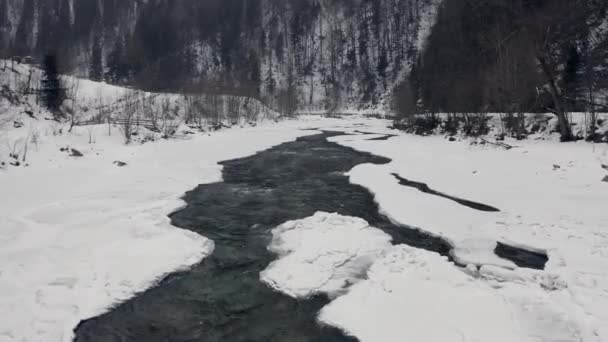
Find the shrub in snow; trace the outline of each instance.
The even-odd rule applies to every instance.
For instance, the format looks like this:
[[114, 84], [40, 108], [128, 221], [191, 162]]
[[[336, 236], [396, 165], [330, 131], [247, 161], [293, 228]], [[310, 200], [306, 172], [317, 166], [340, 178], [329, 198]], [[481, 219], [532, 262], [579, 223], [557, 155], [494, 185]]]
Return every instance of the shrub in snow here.
[[484, 113], [477, 113], [473, 114], [464, 114], [461, 120], [463, 120], [463, 125], [462, 130], [466, 136], [472, 136], [477, 137], [489, 134], [490, 130], [488, 123], [490, 117]]
[[394, 125], [395, 128], [418, 135], [428, 135], [435, 134], [440, 127], [440, 132], [453, 136], [457, 135], [461, 133], [466, 136], [472, 136], [476, 137], [489, 134], [490, 128], [488, 124], [490, 117], [485, 114], [451, 114], [442, 119], [441, 115], [431, 114], [422, 114], [410, 117]]
[[436, 129], [438, 128], [441, 123], [441, 119], [437, 115], [433, 114], [423, 114], [419, 115], [411, 116], [399, 122], [394, 122], [393, 128], [401, 130], [410, 133], [418, 135], [429, 135], [434, 134]]
[[412, 124], [413, 128], [413, 133], [420, 135], [428, 135], [432, 134], [440, 125], [441, 121], [436, 115], [432, 114], [428, 115], [424, 115], [415, 117]]
[[513, 113], [509, 113], [502, 116], [501, 119], [504, 131], [503, 135], [508, 134], [513, 137], [519, 140], [525, 138], [528, 134], [526, 127], [525, 117], [521, 114], [514, 115]]

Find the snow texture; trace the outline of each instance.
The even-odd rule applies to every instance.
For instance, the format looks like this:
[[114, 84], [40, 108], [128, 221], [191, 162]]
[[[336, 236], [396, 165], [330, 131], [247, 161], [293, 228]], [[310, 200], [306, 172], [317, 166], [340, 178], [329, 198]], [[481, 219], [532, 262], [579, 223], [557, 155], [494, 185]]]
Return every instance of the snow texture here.
[[[468, 267], [460, 267], [434, 253], [405, 246], [391, 246], [389, 237], [361, 220], [324, 213], [277, 227], [271, 247], [278, 257], [260, 277], [276, 289], [297, 298], [327, 293], [334, 300], [320, 312], [319, 321], [339, 327], [364, 342], [393, 341], [608, 341], [608, 183], [600, 181], [607, 175], [601, 165], [608, 165], [608, 146], [583, 143], [560, 144], [552, 140], [505, 141], [516, 147], [509, 151], [489, 145], [471, 145], [468, 140], [449, 142], [441, 137], [416, 137], [388, 129], [389, 121], [354, 116], [340, 119], [313, 117], [194, 135], [139, 145], [125, 145], [118, 131], [109, 136], [105, 125], [76, 127], [72, 133], [57, 134], [56, 122], [31, 119], [25, 127], [1, 129], [3, 141], [29, 140], [27, 167], [5, 167], [0, 173], [0, 341], [71, 341], [73, 328], [79, 321], [99, 314], [151, 286], [169, 272], [186, 268], [212, 252], [213, 243], [199, 235], [170, 226], [168, 214], [183, 204], [179, 196], [198, 184], [221, 180], [221, 168], [216, 162], [248, 155], [314, 131], [301, 130], [312, 127], [354, 134], [331, 138], [338, 143], [394, 160], [387, 165], [359, 165], [349, 172], [350, 180], [371, 190], [383, 213], [393, 220], [445, 238], [454, 246], [453, 257]], [[497, 241], [536, 251], [545, 251], [550, 258], [545, 271], [522, 269], [492, 253]], [[400, 185], [393, 173], [448, 194], [501, 208], [501, 213], [480, 212], [449, 200]], [[69, 145], [85, 155], [79, 159], [59, 150]], [[398, 135], [385, 141], [368, 139], [390, 133]], [[378, 133], [368, 136], [354, 131]], [[119, 168], [114, 161], [127, 163]]]
[[269, 250], [279, 255], [280, 259], [272, 263], [261, 275], [261, 279], [269, 285], [295, 298], [304, 298], [319, 294], [326, 294], [332, 297], [340, 294], [345, 288], [354, 283], [364, 276], [367, 270], [383, 251], [390, 247], [391, 237], [380, 230], [369, 226], [365, 220], [333, 214], [318, 212], [312, 217], [302, 220], [288, 222], [273, 230], [273, 240]]
[[501, 342], [526, 341], [577, 341], [579, 337], [563, 311], [545, 299], [546, 295], [540, 288], [530, 291], [520, 291], [525, 285], [509, 284], [497, 289], [457, 268], [438, 254], [401, 245], [394, 247], [371, 267], [368, 273], [369, 279], [353, 286], [348, 294], [337, 299], [324, 308], [319, 316], [321, 321], [342, 328], [348, 333], [357, 337], [363, 342], [432, 341], [497, 341]]
[[[8, 148], [8, 141], [29, 143], [26, 166], [0, 168], [0, 310], [0, 341], [71, 341], [74, 328], [80, 320], [96, 316], [153, 285], [167, 274], [193, 265], [213, 251], [213, 242], [200, 235], [171, 226], [168, 214], [184, 204], [180, 197], [198, 184], [221, 181], [221, 167], [219, 161], [243, 157], [313, 132], [300, 130], [303, 122], [262, 123], [257, 126], [184, 136], [179, 139], [127, 145], [115, 127], [109, 136], [107, 125], [78, 126], [69, 134], [63, 125], [51, 121], [31, 119], [27, 128], [13, 129], [11, 125], [2, 132], [3, 147]], [[61, 150], [68, 146], [81, 152], [84, 157], [77, 158]], [[36, 132], [35, 143], [30, 132]], [[63, 127], [63, 135], [56, 131]]]
[[[382, 212], [394, 222], [408, 225], [445, 239], [454, 247], [451, 254], [461, 267], [434, 253], [405, 246], [395, 246], [373, 254], [376, 258], [363, 279], [333, 294], [340, 295], [320, 312], [320, 322], [338, 327], [364, 342], [397, 341], [608, 341], [608, 211], [608, 186], [600, 180], [607, 174], [601, 165], [608, 165], [608, 146], [583, 142], [563, 144], [553, 140], [505, 141], [515, 147], [509, 150], [487, 144], [473, 144], [465, 138], [451, 143], [442, 137], [423, 137], [407, 135], [386, 128], [388, 123], [381, 120], [361, 122], [346, 119], [340, 128], [352, 134], [329, 139], [346, 146], [393, 159], [386, 165], [361, 164], [349, 172], [351, 182], [368, 188], [373, 194]], [[295, 247], [284, 241], [290, 253], [279, 253], [279, 258], [264, 274], [297, 274], [311, 266], [310, 260], [323, 256], [323, 265], [340, 264], [341, 258], [328, 259], [340, 255], [342, 240], [317, 249], [318, 241], [326, 241], [323, 229], [306, 231], [319, 234], [317, 238], [309, 236]], [[548, 253], [549, 261], [544, 271], [519, 268], [511, 261], [499, 258], [494, 252], [497, 242], [537, 252]], [[393, 172], [409, 180], [425, 183], [437, 191], [497, 207], [501, 212], [478, 211], [445, 198], [400, 185]], [[278, 276], [271, 284], [280, 291], [295, 296], [323, 292], [321, 282]], [[362, 134], [355, 131], [398, 135], [387, 140], [369, 140], [379, 135]], [[309, 218], [302, 221], [289, 223], [290, 227], [307, 227], [315, 218]], [[372, 248], [365, 240], [355, 239], [349, 243], [365, 248]], [[334, 229], [343, 230], [348, 218], [341, 218]], [[292, 257], [306, 250], [307, 258]]]
[[[513, 307], [512, 315], [525, 314], [525, 319], [518, 319], [523, 335], [519, 341], [537, 337], [541, 340], [592, 341], [607, 341], [608, 337], [608, 242], [607, 186], [600, 180], [606, 175], [601, 166], [608, 158], [608, 146], [590, 144], [585, 142], [561, 144], [553, 140], [506, 141], [516, 147], [508, 150], [488, 145], [470, 145], [468, 140], [449, 142], [441, 137], [426, 137], [400, 135], [385, 141], [370, 141], [361, 136], [333, 138], [344, 145], [390, 158], [394, 161], [385, 165], [359, 165], [349, 173], [351, 182], [367, 187], [374, 195], [381, 209], [391, 220], [412, 226], [446, 239], [454, 246], [453, 255], [460, 263], [481, 266], [478, 277], [492, 279], [492, 283], [502, 289], [497, 293]], [[498, 258], [493, 252], [497, 241], [533, 251], [546, 251], [550, 259], [544, 272], [516, 268], [511, 262]], [[391, 173], [396, 173], [405, 178], [425, 183], [438, 191], [498, 207], [502, 212], [491, 213], [474, 210], [444, 198], [423, 193], [413, 188], [400, 186]], [[459, 317], [467, 313], [470, 306], [451, 310], [452, 316]], [[486, 314], [477, 318], [485, 325], [496, 318]], [[468, 341], [476, 338], [465, 336]]]

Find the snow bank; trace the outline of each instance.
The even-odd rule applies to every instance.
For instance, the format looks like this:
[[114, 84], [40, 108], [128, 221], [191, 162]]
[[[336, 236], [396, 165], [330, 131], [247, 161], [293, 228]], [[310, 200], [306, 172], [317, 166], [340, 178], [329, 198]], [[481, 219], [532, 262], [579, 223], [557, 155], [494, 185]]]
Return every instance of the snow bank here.
[[[386, 128], [390, 122], [353, 116], [342, 120], [317, 117], [188, 136], [183, 139], [125, 146], [117, 131], [108, 136], [106, 126], [78, 127], [70, 134], [56, 135], [52, 122], [38, 130], [37, 144], [31, 143], [27, 167], [0, 169], [0, 322], [0, 341], [69, 341], [78, 321], [98, 314], [149, 286], [169, 272], [192, 265], [212, 251], [212, 242], [195, 234], [170, 226], [166, 215], [182, 204], [178, 197], [198, 184], [222, 179], [218, 161], [245, 156], [314, 131], [300, 130], [312, 127], [354, 133], [332, 139], [342, 144], [391, 158], [394, 162], [384, 165], [360, 165], [350, 172], [351, 181], [372, 190], [382, 210], [393, 220], [447, 238], [454, 246], [455, 257], [479, 267], [459, 268], [434, 253], [402, 246], [390, 247], [390, 238], [360, 220], [323, 213], [276, 228], [272, 248], [280, 257], [261, 275], [264, 281], [296, 298], [325, 293], [338, 298], [322, 311], [319, 320], [339, 327], [364, 341], [454, 341], [608, 341], [608, 211], [608, 184], [600, 181], [607, 174], [600, 164], [608, 164], [608, 146], [583, 143], [560, 144], [549, 141], [507, 141], [517, 147], [509, 151], [487, 146], [470, 146], [467, 141], [448, 142], [440, 138], [407, 136]], [[520, 269], [491, 252], [497, 242], [548, 252], [550, 259], [545, 271]], [[449, 200], [399, 185], [391, 173], [426, 184], [441, 192], [501, 208], [501, 213], [480, 212]], [[58, 149], [69, 145], [85, 154], [82, 158], [72, 157]], [[400, 135], [385, 141], [367, 140], [388, 133]], [[379, 135], [361, 135], [354, 131], [374, 132]], [[122, 161], [128, 165], [119, 168], [113, 161]], [[0, 132], [13, 137], [16, 131]]]
[[[66, 121], [73, 120], [77, 124], [105, 123], [109, 120], [114, 122], [124, 120], [125, 107], [137, 107], [137, 112], [132, 121], [145, 122], [149, 125], [153, 122], [159, 127], [168, 122], [183, 123], [188, 119], [191, 126], [201, 129], [209, 128], [209, 126], [242, 124], [277, 119], [280, 115], [262, 104], [258, 99], [238, 96], [199, 94], [154, 93], [63, 75], [61, 79], [68, 98], [61, 107], [66, 116]], [[27, 124], [31, 121], [44, 121], [53, 117], [41, 103], [35, 94], [43, 76], [41, 70], [34, 66], [13, 63], [0, 59], [0, 132], [7, 129], [7, 125], [12, 126], [14, 121]]]
[[[527, 300], [505, 297], [514, 307], [514, 312], [528, 312], [526, 301], [531, 301], [534, 308], [545, 306], [555, 307], [555, 312], [564, 312], [570, 322], [568, 326], [581, 336], [565, 340], [602, 341], [608, 340], [608, 256], [608, 210], [608, 184], [601, 181], [607, 172], [600, 166], [608, 163], [608, 145], [596, 145], [583, 142], [563, 144], [548, 140], [506, 141], [516, 147], [508, 151], [494, 146], [470, 145], [467, 140], [450, 142], [440, 137], [424, 137], [399, 134], [387, 141], [371, 141], [364, 135], [337, 137], [333, 140], [350, 147], [393, 159], [391, 163], [384, 165], [359, 165], [349, 172], [351, 182], [368, 188], [374, 195], [382, 211], [395, 222], [412, 226], [448, 240], [454, 246], [453, 255], [461, 263], [480, 266], [486, 271], [496, 266], [501, 270], [511, 269], [509, 279], [521, 278], [517, 286], [519, 295]], [[546, 251], [550, 259], [544, 272], [555, 283], [564, 286], [552, 286], [525, 276], [530, 271], [515, 267], [510, 261], [499, 258], [493, 253], [497, 241], [535, 251]], [[414, 188], [401, 186], [393, 173], [407, 179], [428, 184], [432, 188], [447, 194], [498, 207], [502, 212], [483, 212], [459, 204], [448, 199], [424, 193]], [[390, 132], [379, 123], [366, 127], [366, 131]], [[539, 330], [556, 330], [556, 327], [538, 324]], [[352, 328], [354, 323], [343, 322], [345, 328]]]
[[[288, 222], [276, 228], [270, 250], [278, 254], [278, 259], [261, 273], [261, 279], [275, 289], [295, 298], [303, 298], [318, 294], [327, 294], [334, 300], [319, 313], [319, 322], [337, 327], [363, 342], [436, 341], [502, 341], [506, 342], [577, 341], [583, 337], [577, 319], [580, 312], [569, 311], [558, 301], [564, 298], [565, 283], [555, 274], [530, 270], [516, 272], [497, 266], [461, 269], [439, 254], [403, 245], [391, 246], [389, 236], [358, 218], [320, 212], [308, 218]], [[592, 341], [594, 336], [584, 336], [586, 340]]]
[[294, 298], [303, 298], [318, 294], [328, 294], [331, 298], [341, 293], [347, 287], [364, 277], [368, 268], [385, 250], [391, 246], [391, 237], [380, 230], [369, 226], [365, 220], [359, 218], [340, 216], [342, 215], [319, 212], [313, 216], [302, 220], [290, 221], [273, 230], [273, 241], [269, 248], [273, 252], [279, 255], [279, 259], [271, 264], [266, 270], [261, 273], [261, 279], [270, 286]]
[[[194, 233], [171, 226], [167, 215], [184, 204], [179, 197], [198, 184], [221, 181], [221, 168], [217, 162], [249, 155], [312, 132], [299, 129], [319, 125], [315, 118], [311, 121], [287, 121], [277, 124], [262, 124], [255, 127], [219, 131], [210, 135], [197, 134], [177, 140], [166, 140], [140, 145], [125, 145], [118, 131], [109, 136], [105, 126], [77, 127], [71, 134], [56, 135], [50, 130], [41, 130], [36, 144], [30, 144], [28, 167], [9, 167], [0, 171], [0, 307], [0, 341], [71, 341], [72, 330], [79, 321], [102, 313], [113, 304], [127, 299], [151, 286], [166, 274], [198, 262], [212, 251], [213, 242]], [[66, 146], [77, 149], [85, 156], [77, 158], [59, 150]], [[89, 143], [90, 135], [95, 136], [95, 143]], [[115, 161], [127, 163], [120, 168]]]
[[536, 341], [579, 341], [578, 334], [563, 311], [543, 299], [541, 290], [536, 291], [539, 296], [528, 296], [520, 290], [521, 285], [509, 284], [502, 289], [496, 289], [460, 270], [438, 254], [401, 245], [393, 247], [385, 256], [373, 265], [368, 273], [368, 279], [353, 286], [348, 293], [332, 302], [321, 311], [320, 321], [338, 327], [355, 336], [362, 342], [375, 342], [426, 341], [430, 342], [461, 341], [531, 342]]

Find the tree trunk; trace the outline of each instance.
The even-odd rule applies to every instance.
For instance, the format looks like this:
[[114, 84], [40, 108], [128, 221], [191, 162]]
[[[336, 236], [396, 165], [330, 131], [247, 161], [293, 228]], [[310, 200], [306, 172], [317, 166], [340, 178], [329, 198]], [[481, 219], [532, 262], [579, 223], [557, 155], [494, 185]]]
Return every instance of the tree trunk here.
[[568, 120], [566, 111], [561, 100], [561, 94], [558, 87], [554, 76], [544, 56], [538, 56], [537, 58], [547, 79], [548, 84], [550, 93], [554, 106], [553, 110], [556, 115], [558, 119], [558, 123], [561, 136], [561, 141], [565, 142], [573, 140], [573, 136], [570, 124]]

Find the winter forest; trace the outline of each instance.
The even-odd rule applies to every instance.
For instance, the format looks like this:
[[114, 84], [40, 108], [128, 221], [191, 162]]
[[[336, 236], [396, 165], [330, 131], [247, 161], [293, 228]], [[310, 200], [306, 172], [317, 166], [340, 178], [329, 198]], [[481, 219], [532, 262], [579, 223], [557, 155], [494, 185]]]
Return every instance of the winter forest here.
[[[235, 94], [255, 98], [283, 112], [302, 110], [339, 111], [347, 109], [390, 109], [401, 115], [425, 112], [555, 112], [561, 119], [570, 111], [600, 110], [605, 108], [606, 6], [604, 1], [486, 1], [452, 0], [442, 2], [435, 0], [279, 1], [263, 0], [207, 1], [3, 0], [0, 4], [0, 53], [6, 58], [13, 56], [30, 56], [40, 63], [46, 54], [56, 55], [59, 71], [113, 84], [134, 86], [142, 89], [167, 92]], [[565, 140], [572, 139], [566, 128], [561, 128]]]
[[0, 0], [0, 342], [408, 342], [608, 342], [608, 0]]

